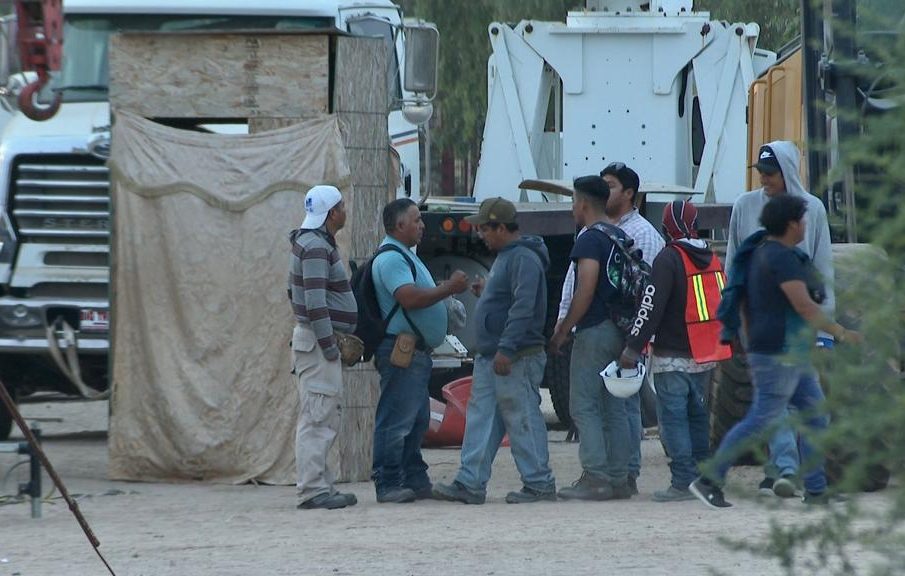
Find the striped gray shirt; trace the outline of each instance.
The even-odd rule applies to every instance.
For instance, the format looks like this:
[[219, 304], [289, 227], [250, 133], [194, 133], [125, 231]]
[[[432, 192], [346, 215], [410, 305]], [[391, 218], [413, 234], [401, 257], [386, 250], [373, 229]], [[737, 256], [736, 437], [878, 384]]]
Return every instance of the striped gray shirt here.
[[357, 304], [351, 289], [348, 275], [336, 247], [334, 238], [322, 228], [314, 231], [296, 230], [291, 234], [292, 248], [289, 279], [292, 306], [297, 322], [310, 325], [326, 358], [330, 360], [336, 359], [339, 353], [333, 331], [348, 333], [354, 331], [357, 321]]

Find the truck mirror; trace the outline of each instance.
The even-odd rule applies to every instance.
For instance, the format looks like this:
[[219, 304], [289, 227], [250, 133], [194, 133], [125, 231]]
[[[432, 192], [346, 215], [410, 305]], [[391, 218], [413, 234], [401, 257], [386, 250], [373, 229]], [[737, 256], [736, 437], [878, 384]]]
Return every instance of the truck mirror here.
[[433, 24], [419, 22], [405, 25], [405, 52], [404, 87], [406, 91], [424, 95], [430, 102], [436, 94], [437, 85], [439, 32]]
[[18, 53], [18, 48], [16, 43], [17, 37], [17, 22], [15, 16], [7, 16], [0, 19], [0, 86], [5, 86], [10, 76], [20, 71]]

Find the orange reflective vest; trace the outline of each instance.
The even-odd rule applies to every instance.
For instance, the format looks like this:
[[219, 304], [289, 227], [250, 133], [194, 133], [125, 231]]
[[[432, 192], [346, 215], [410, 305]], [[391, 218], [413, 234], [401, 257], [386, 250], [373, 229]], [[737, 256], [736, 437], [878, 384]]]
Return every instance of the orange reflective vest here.
[[721, 324], [716, 315], [725, 283], [725, 276], [718, 258], [714, 254], [705, 270], [697, 268], [683, 248], [673, 245], [681, 256], [687, 281], [687, 291], [685, 319], [692, 356], [697, 363], [713, 362], [730, 358], [731, 350], [729, 346], [720, 344], [719, 339]]

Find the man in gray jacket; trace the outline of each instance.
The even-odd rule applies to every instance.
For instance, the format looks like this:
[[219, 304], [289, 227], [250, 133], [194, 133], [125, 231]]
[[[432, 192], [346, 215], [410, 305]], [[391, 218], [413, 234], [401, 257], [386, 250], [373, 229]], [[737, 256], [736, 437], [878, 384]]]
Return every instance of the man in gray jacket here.
[[547, 300], [545, 272], [549, 265], [549, 255], [540, 237], [519, 235], [515, 206], [503, 198], [490, 198], [481, 203], [478, 215], [468, 218], [490, 250], [497, 255], [486, 282], [478, 280], [472, 288], [479, 298], [475, 311], [477, 326], [477, 348], [459, 472], [451, 484], [434, 483], [434, 496], [440, 499], [471, 504], [483, 504], [493, 461], [504, 435], [509, 434], [511, 452], [521, 476], [523, 488], [506, 496], [506, 503], [525, 503], [556, 499], [555, 481], [549, 466], [548, 440], [545, 422], [540, 407], [539, 387], [543, 377], [546, 360], [543, 332]]
[[[761, 147], [756, 167], [760, 175], [762, 187], [742, 195], [735, 201], [731, 215], [725, 267], [728, 275], [732, 273], [731, 269], [735, 253], [740, 245], [748, 236], [761, 229], [760, 219], [763, 208], [771, 198], [784, 194], [802, 197], [807, 201], [805, 238], [797, 247], [804, 251], [811, 259], [826, 286], [826, 298], [821, 307], [822, 312], [831, 320], [835, 315], [835, 299], [833, 287], [834, 273], [827, 215], [823, 203], [805, 190], [799, 177], [800, 151], [794, 143], [787, 141], [773, 141]], [[796, 484], [800, 463], [798, 444], [794, 432], [789, 428], [781, 428], [769, 441], [770, 462], [766, 468], [766, 476], [759, 486], [761, 492], [768, 493], [772, 492], [781, 497], [793, 497], [796, 492]], [[817, 339], [817, 347], [831, 348], [834, 342], [831, 335], [820, 332]]]

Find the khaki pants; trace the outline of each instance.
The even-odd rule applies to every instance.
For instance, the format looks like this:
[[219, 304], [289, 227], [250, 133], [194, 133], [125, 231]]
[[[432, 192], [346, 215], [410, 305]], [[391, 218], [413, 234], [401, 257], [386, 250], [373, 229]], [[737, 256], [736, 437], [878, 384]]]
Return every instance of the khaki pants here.
[[294, 374], [297, 382], [300, 404], [296, 438], [297, 489], [300, 504], [320, 494], [333, 492], [334, 475], [327, 467], [328, 454], [338, 433], [341, 420], [342, 369], [340, 361], [327, 361], [317, 343], [313, 331], [306, 326], [296, 326], [292, 341]]

